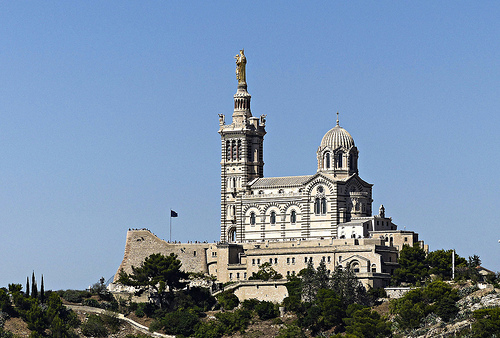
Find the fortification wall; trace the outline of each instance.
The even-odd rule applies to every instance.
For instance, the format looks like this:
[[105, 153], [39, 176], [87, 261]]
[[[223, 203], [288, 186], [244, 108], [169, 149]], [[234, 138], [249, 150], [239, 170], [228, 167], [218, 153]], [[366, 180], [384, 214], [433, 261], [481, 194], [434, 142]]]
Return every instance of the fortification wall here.
[[182, 263], [182, 269], [187, 272], [195, 272], [208, 273], [207, 258], [207, 251], [209, 247], [210, 243], [169, 243], [160, 239], [155, 235], [145, 228], [140, 230], [129, 230], [127, 233], [124, 257], [114, 277], [114, 282], [116, 282], [119, 276], [119, 272], [122, 270], [128, 273], [132, 273], [132, 266], [139, 267], [144, 260], [152, 254], [159, 253], [165, 255], [172, 253], [177, 254], [179, 259]]

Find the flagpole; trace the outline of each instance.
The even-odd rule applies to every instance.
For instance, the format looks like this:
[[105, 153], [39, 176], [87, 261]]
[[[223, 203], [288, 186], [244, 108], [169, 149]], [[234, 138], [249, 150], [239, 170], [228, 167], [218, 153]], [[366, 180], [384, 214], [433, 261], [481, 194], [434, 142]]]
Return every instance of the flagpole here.
[[172, 217], [172, 211], [171, 209], [170, 216], [170, 237], [169, 242], [171, 242], [171, 229], [172, 229], [171, 225], [172, 221], [171, 223]]

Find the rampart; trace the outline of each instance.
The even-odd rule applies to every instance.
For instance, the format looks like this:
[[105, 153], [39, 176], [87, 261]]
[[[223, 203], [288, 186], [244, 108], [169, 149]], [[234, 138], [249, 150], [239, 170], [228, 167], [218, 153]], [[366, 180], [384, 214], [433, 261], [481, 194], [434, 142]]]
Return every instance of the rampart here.
[[208, 273], [207, 256], [207, 251], [209, 247], [210, 243], [170, 243], [160, 239], [155, 235], [145, 228], [140, 230], [129, 230], [127, 234], [124, 257], [114, 278], [114, 282], [118, 281], [120, 271], [122, 270], [128, 273], [132, 273], [132, 266], [139, 267], [145, 259], [152, 254], [159, 253], [165, 255], [172, 253], [177, 254], [178, 258], [182, 263], [182, 268], [184, 271], [193, 272]]

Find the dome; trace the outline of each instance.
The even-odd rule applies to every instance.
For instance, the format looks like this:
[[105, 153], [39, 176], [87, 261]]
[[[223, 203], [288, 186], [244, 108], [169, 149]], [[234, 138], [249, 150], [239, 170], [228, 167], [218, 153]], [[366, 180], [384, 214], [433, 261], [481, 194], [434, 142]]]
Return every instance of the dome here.
[[355, 145], [352, 136], [344, 129], [337, 124], [337, 125], [326, 133], [323, 138], [321, 142], [321, 148], [328, 147], [333, 150], [334, 150], [340, 147], [343, 147], [348, 150]]

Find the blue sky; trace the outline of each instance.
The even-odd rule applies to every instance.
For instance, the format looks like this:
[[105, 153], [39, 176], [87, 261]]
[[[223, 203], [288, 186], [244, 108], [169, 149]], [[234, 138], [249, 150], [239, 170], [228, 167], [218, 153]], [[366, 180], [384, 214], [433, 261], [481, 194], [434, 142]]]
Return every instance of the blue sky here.
[[335, 125], [336, 112], [340, 111], [340, 124], [351, 133], [360, 152], [360, 177], [373, 184], [374, 211], [383, 203], [396, 225], [417, 231], [432, 250], [455, 248], [460, 256], [479, 255], [485, 267], [499, 272], [500, 234], [496, 214], [499, 208], [500, 84], [500, 3], [493, 1], [384, 1], [372, 2], [350, 1], [278, 1], [272, 2], [196, 1], [77, 1], [67, 2], [5, 1], [0, 3], [0, 239], [0, 286], [24, 282], [34, 269], [38, 277], [43, 273], [47, 289], [83, 288], [115, 273], [122, 259], [127, 228], [147, 228], [162, 238], [168, 239], [169, 209], [177, 210], [179, 217], [173, 220], [173, 240], [217, 240], [219, 236], [220, 150], [217, 113], [224, 113], [229, 121], [236, 87], [234, 56], [243, 47], [247, 58], [247, 79], [254, 115], [267, 114], [267, 133], [264, 146], [265, 177], [314, 174], [316, 170], [316, 150], [324, 134]]

